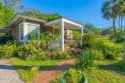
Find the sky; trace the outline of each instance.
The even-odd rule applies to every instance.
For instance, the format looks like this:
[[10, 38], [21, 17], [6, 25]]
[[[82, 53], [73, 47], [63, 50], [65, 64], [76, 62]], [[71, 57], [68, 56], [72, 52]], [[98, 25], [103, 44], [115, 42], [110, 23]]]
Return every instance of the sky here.
[[29, 8], [35, 8], [41, 11], [41, 12], [46, 14], [47, 13], [57, 13], [61, 15], [62, 16], [72, 19], [76, 21], [83, 22], [81, 23], [89, 22], [93, 24], [97, 27], [100, 28], [107, 27], [112, 25], [111, 21], [108, 21], [102, 17], [101, 10], [102, 5], [105, 0], [21, 0], [21, 1], [24, 6], [24, 7]]

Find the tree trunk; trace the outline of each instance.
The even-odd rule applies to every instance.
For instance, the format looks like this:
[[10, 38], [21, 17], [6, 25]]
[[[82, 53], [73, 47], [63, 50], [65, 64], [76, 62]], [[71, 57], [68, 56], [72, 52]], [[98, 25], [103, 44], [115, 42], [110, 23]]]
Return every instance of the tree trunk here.
[[124, 35], [124, 46], [122, 59], [125, 64], [125, 33]]
[[121, 17], [121, 24], [120, 28], [121, 26], [120, 33], [121, 38], [122, 37], [122, 33], [123, 23], [123, 19], [125, 18]]
[[114, 34], [113, 35], [115, 39], [116, 37], [116, 30], [115, 23], [116, 19], [114, 17], [113, 19], [113, 30]]

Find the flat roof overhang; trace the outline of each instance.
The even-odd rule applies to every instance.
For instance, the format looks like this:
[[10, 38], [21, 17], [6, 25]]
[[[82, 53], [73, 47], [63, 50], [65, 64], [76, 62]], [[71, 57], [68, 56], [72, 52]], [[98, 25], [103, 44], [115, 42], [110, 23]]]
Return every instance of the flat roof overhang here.
[[22, 15], [18, 14], [16, 14], [7, 26], [9, 29], [10, 27], [11, 26], [21, 18], [24, 19], [35, 21], [40, 22], [46, 23], [46, 21], [41, 19], [34, 18]]
[[8, 28], [0, 28], [0, 33], [10, 33], [8, 32], [12, 29]]
[[53, 21], [46, 23], [45, 26], [51, 26], [55, 28], [60, 28], [61, 24], [62, 19], [64, 22], [64, 27], [68, 29], [78, 29], [83, 27], [83, 25], [79, 23], [69, 19], [63, 17], [58, 19], [57, 19]]

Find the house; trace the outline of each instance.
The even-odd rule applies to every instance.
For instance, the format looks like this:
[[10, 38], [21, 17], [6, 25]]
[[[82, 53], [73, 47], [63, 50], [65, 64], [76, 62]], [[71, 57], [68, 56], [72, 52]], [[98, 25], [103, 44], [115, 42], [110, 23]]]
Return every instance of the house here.
[[58, 43], [60, 43], [60, 47], [63, 51], [65, 50], [64, 45], [65, 47], [65, 40], [71, 40], [72, 38], [72, 34], [71, 36], [72, 30], [73, 29], [75, 29], [80, 30], [81, 34], [81, 38], [82, 40], [83, 32], [83, 25], [80, 24], [72, 20], [62, 17], [58, 19], [48, 22], [45, 21], [45, 20], [29, 17], [18, 14], [16, 14], [7, 26], [8, 27], [0, 29], [0, 32], [7, 32], [12, 35], [14, 39], [18, 42], [26, 44], [28, 41], [29, 43], [32, 37], [31, 35], [34, 34], [39, 41], [40, 37], [40, 31], [46, 30], [50, 32], [50, 36], [52, 37], [53, 41], [58, 41], [54, 38], [55, 34], [54, 36], [55, 32], [57, 34], [58, 32], [59, 36]]

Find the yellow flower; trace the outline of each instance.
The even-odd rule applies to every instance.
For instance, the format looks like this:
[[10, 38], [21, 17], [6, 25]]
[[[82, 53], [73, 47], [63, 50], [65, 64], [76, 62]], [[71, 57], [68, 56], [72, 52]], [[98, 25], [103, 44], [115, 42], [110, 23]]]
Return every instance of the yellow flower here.
[[39, 69], [36, 67], [32, 67], [31, 70], [33, 71], [37, 71]]

